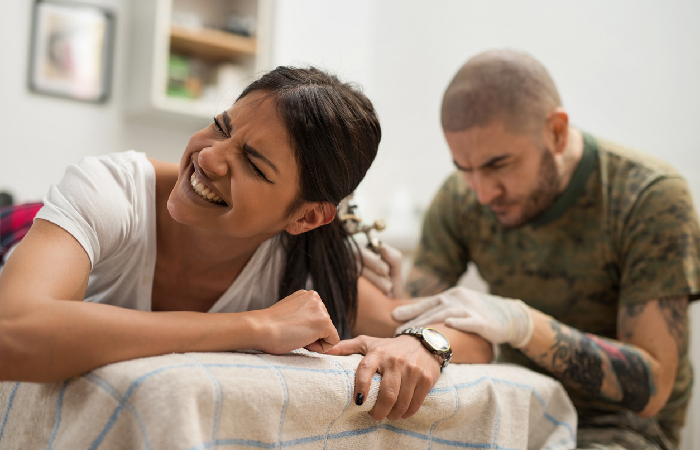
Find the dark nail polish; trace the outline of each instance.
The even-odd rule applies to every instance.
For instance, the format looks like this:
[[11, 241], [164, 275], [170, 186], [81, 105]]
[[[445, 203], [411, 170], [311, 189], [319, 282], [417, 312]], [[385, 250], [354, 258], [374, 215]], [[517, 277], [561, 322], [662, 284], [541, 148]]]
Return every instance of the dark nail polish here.
[[364, 403], [364, 397], [363, 393], [357, 393], [355, 401], [356, 405], [360, 406], [361, 405]]

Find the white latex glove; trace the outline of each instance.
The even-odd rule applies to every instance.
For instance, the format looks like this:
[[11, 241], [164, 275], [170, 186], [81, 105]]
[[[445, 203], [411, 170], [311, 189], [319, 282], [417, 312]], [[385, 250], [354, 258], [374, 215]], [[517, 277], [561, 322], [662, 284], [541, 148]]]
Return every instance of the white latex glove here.
[[412, 304], [401, 306], [393, 310], [392, 315], [394, 319], [400, 322], [406, 322], [397, 329], [397, 333], [407, 328], [427, 325], [444, 322], [448, 326], [462, 331], [475, 333], [494, 344], [508, 343], [515, 348], [524, 347], [530, 340], [534, 330], [534, 323], [529, 311], [529, 307], [520, 300], [509, 299], [479, 292], [462, 287], [455, 287], [437, 295], [418, 300]]
[[403, 294], [402, 265], [402, 255], [400, 251], [384, 243], [381, 243], [377, 248], [380, 254], [378, 255], [368, 248], [364, 247], [360, 249], [364, 264], [361, 275], [373, 284], [387, 296], [395, 298], [401, 298]]

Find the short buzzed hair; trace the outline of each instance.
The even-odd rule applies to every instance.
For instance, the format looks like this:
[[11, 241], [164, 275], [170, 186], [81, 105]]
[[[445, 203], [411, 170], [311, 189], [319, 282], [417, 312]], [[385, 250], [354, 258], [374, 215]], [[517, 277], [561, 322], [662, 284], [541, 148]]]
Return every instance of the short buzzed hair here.
[[503, 120], [506, 130], [510, 132], [528, 132], [543, 124], [547, 115], [552, 109], [561, 106], [561, 101], [553, 80], [542, 64], [528, 54], [512, 50], [493, 50], [478, 54], [461, 67], [450, 83], [443, 97], [441, 118], [444, 131], [455, 132], [462, 131], [477, 126], [486, 126], [496, 119]]

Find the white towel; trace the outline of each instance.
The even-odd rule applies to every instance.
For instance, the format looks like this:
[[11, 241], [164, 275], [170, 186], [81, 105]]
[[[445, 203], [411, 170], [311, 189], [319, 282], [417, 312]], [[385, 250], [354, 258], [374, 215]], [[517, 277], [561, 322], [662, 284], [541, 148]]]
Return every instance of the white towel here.
[[362, 356], [327, 356], [300, 350], [277, 356], [252, 352], [172, 354], [112, 364], [61, 383], [0, 383], [0, 449], [63, 449], [70, 450], [167, 449], [200, 450], [213, 448], [228, 449], [388, 449], [393, 450], [467, 448], [522, 449], [575, 449], [577, 419], [574, 407], [559, 382], [521, 367], [506, 365], [451, 365], [446, 368], [419, 411], [409, 419], [374, 421], [368, 413], [375, 403], [381, 377], [376, 374], [368, 397], [362, 406], [355, 405], [353, 397], [355, 370]]

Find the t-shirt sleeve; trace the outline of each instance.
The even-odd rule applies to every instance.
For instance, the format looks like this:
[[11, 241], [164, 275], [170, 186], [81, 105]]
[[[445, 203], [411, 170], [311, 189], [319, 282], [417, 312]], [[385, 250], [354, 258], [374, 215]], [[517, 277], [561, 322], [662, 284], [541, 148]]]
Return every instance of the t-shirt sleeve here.
[[692, 299], [697, 299], [700, 295], [700, 233], [697, 216], [687, 185], [683, 179], [675, 176], [660, 179], [646, 188], [633, 207], [627, 219], [622, 238], [620, 304], [630, 304], [663, 298], [687, 295]]
[[460, 225], [460, 218], [464, 214], [465, 208], [463, 204], [465, 193], [458, 174], [453, 174], [443, 185], [435, 196], [424, 218], [421, 237], [414, 259], [414, 267], [437, 277], [443, 282], [451, 286], [456, 285], [460, 277], [465, 271], [470, 258], [467, 246], [462, 237], [464, 231]]
[[53, 185], [44, 199], [44, 205], [35, 217], [54, 223], [67, 231], [82, 245], [89, 257], [93, 268], [102, 259], [115, 252], [127, 239], [134, 227], [137, 216], [135, 209], [135, 186], [133, 174], [125, 168], [121, 157], [116, 154], [99, 157], [86, 157], [79, 163], [68, 166], [62, 179], [57, 185]]

